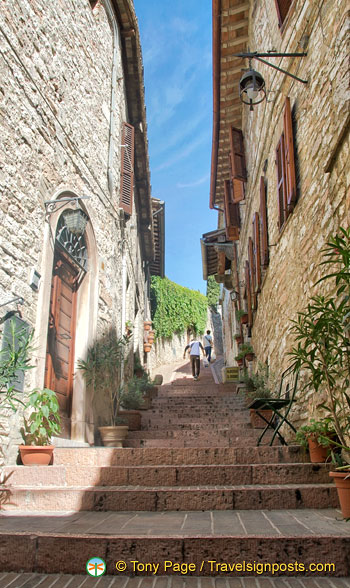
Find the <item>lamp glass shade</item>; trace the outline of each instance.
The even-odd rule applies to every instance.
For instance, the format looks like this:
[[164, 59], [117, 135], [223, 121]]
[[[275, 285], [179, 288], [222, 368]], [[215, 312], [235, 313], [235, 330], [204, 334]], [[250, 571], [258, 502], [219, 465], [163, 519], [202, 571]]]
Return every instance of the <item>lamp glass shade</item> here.
[[63, 212], [64, 221], [68, 230], [72, 233], [76, 235], [82, 235], [85, 231], [89, 218], [86, 214], [80, 207], [76, 209], [68, 209]]
[[240, 95], [242, 102], [251, 105], [258, 104], [264, 100], [266, 96], [265, 85], [264, 79], [260, 73], [250, 68], [242, 77], [239, 84], [240, 91]]

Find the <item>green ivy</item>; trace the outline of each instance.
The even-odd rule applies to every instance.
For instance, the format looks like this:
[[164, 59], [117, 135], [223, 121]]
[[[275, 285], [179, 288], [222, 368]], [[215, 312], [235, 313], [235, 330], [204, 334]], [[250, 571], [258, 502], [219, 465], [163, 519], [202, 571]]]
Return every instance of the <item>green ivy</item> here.
[[152, 276], [151, 283], [151, 298], [152, 320], [154, 329], [157, 337], [171, 338], [174, 333], [181, 333], [189, 329], [194, 333], [200, 334], [204, 333], [207, 321], [207, 308], [208, 304], [206, 296], [197, 291], [191, 290], [175, 283], [166, 278], [161, 278], [158, 276]]
[[207, 284], [207, 293], [206, 291], [208, 305], [209, 307], [213, 307], [216, 311], [218, 303], [220, 292], [220, 284], [216, 282], [215, 278], [212, 275], [208, 277]]

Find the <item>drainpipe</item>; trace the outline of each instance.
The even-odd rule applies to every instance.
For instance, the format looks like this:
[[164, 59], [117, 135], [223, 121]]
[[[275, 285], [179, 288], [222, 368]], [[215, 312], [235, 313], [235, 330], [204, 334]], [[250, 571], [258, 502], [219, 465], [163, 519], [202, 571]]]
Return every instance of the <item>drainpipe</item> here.
[[220, 120], [220, 56], [221, 34], [221, 0], [213, 0], [213, 5], [212, 9], [213, 13], [213, 124], [212, 147], [211, 172], [210, 187], [210, 200], [209, 207], [212, 209], [216, 209], [215, 203], [216, 181], [217, 173], [218, 155]]
[[111, 198], [113, 197], [113, 188], [114, 184], [113, 171], [114, 141], [115, 131], [115, 124], [116, 118], [115, 114], [116, 110], [115, 106], [116, 104], [116, 93], [118, 70], [119, 38], [118, 28], [114, 11], [112, 6], [110, 0], [104, 0], [104, 4], [113, 32], [113, 58], [112, 63], [111, 86], [110, 120], [109, 127], [109, 141], [107, 167], [107, 177], [108, 187]]

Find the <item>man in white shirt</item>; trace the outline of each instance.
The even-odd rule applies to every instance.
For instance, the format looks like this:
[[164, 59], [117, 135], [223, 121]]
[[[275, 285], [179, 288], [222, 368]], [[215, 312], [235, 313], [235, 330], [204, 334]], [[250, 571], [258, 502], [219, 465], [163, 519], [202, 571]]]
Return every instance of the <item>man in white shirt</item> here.
[[185, 360], [185, 354], [188, 349], [190, 349], [190, 362], [191, 360], [192, 373], [194, 380], [198, 380], [200, 372], [200, 348], [205, 358], [205, 354], [204, 349], [200, 341], [193, 339], [190, 344], [185, 347], [183, 357]]
[[203, 339], [204, 348], [206, 357], [207, 357], [209, 364], [211, 360], [212, 343], [213, 341], [211, 334], [210, 336], [211, 331], [209, 330], [207, 330], [206, 334]]

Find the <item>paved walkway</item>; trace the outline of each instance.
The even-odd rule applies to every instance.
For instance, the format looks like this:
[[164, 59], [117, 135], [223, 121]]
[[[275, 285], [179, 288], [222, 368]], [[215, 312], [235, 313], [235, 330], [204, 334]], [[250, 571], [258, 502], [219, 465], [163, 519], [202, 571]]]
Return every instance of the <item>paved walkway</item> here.
[[311, 536], [318, 535], [350, 537], [350, 522], [343, 521], [340, 511], [333, 509], [302, 509], [300, 510], [258, 510], [210, 511], [124, 512], [83, 512], [71, 514], [57, 512], [38, 515], [31, 515], [26, 512], [20, 513], [12, 511], [9, 515], [5, 511], [0, 517], [1, 533], [8, 532], [41, 533], [53, 533], [57, 535], [68, 535], [83, 534], [84, 536], [99, 535], [118, 537], [140, 537], [144, 536], [163, 537], [189, 536], [204, 537], [232, 536], [239, 537], [251, 536], [260, 537], [282, 537], [298, 535]]
[[22, 574], [9, 573], [0, 575], [0, 588], [350, 588], [350, 580], [345, 578], [294, 578], [290, 577], [286, 578], [247, 577], [243, 578], [201, 577], [179, 576], [145, 577], [105, 576], [96, 579], [87, 575], [58, 575], [32, 574], [28, 573]]

